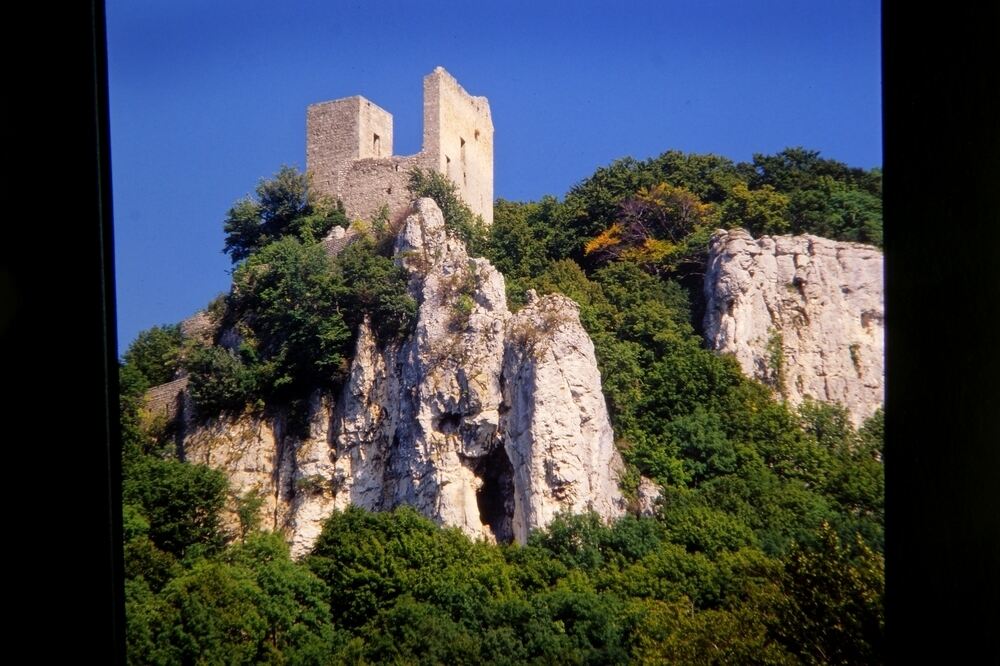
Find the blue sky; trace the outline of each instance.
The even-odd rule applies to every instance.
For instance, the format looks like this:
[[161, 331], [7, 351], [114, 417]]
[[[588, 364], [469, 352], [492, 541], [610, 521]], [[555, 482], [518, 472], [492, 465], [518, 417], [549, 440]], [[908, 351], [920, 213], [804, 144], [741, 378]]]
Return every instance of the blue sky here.
[[471, 93], [489, 97], [495, 128], [495, 195], [524, 201], [548, 194], [560, 196], [600, 166], [627, 155], [644, 159], [671, 149], [724, 155], [738, 161], [798, 144], [857, 167], [881, 166], [880, 16], [878, 0], [798, 1], [521, 2], [467, 3], [434, 1], [222, 2], [107, 0], [109, 73], [119, 343], [122, 351], [142, 328], [182, 320], [229, 287], [231, 263], [223, 253], [222, 220], [231, 204], [284, 164], [305, 167], [305, 108], [310, 103], [360, 94], [394, 114], [394, 152], [406, 155], [420, 151], [422, 77], [441, 64]]

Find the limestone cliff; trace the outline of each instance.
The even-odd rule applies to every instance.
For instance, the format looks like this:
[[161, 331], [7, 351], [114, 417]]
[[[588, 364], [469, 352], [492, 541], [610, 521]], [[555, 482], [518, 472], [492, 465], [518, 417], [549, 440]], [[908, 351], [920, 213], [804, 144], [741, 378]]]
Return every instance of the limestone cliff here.
[[592, 342], [580, 324], [578, 305], [568, 298], [554, 294], [539, 299], [532, 289], [527, 306], [510, 319], [505, 347], [503, 374], [505, 414], [501, 420], [505, 450], [512, 464], [514, 495], [513, 532], [518, 541], [524, 542], [531, 528], [549, 523], [557, 510], [568, 509], [576, 513], [592, 510], [604, 516], [620, 515], [621, 499], [616, 480], [623, 465], [613, 444], [613, 433], [608, 419]]
[[592, 343], [580, 324], [577, 305], [560, 295], [536, 299], [512, 316], [506, 305], [504, 278], [486, 259], [469, 257], [463, 243], [447, 234], [441, 212], [431, 198], [416, 201], [395, 242], [395, 259], [409, 274], [409, 289], [420, 305], [414, 331], [402, 342], [379, 344], [367, 320], [359, 330], [349, 378], [338, 396], [314, 394], [310, 407], [309, 436], [287, 435], [281, 414], [187, 423], [182, 444], [185, 458], [226, 470], [236, 493], [254, 492], [265, 497], [265, 526], [285, 532], [296, 557], [308, 551], [332, 510], [353, 504], [377, 511], [410, 504], [440, 524], [458, 527], [474, 538], [524, 541], [530, 529], [546, 525], [558, 511], [594, 510], [607, 519], [624, 513], [624, 502], [616, 481], [623, 465], [614, 445]]
[[810, 235], [753, 238], [744, 230], [717, 231], [711, 239], [705, 282], [706, 311], [704, 321], [705, 336], [713, 350], [734, 354], [745, 372], [769, 384], [796, 406], [807, 397], [844, 405], [857, 425], [883, 404], [883, 255], [874, 247], [855, 243], [834, 241]]

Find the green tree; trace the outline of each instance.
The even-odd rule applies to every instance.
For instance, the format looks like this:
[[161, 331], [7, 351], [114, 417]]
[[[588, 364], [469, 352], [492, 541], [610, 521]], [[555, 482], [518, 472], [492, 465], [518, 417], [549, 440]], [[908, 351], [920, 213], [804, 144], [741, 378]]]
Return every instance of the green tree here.
[[678, 417], [665, 425], [666, 438], [680, 453], [683, 459], [687, 478], [696, 485], [716, 476], [736, 472], [738, 465], [738, 457], [736, 448], [726, 435], [721, 419], [717, 413], [706, 411], [702, 406], [696, 406], [693, 412]]
[[844, 184], [827, 176], [818, 178], [813, 188], [798, 190], [791, 194], [789, 209], [793, 233], [810, 233], [834, 239], [864, 242], [880, 245], [882, 240], [882, 219], [881, 200], [871, 194]]
[[178, 557], [182, 557], [195, 547], [199, 552], [212, 552], [221, 546], [224, 536], [220, 530], [219, 514], [225, 503], [227, 480], [220, 471], [203, 466], [145, 456], [127, 468], [123, 485], [123, 501], [141, 508], [141, 512], [148, 524], [148, 536], [157, 547]]
[[457, 186], [446, 176], [436, 171], [414, 168], [408, 174], [408, 188], [414, 198], [428, 197], [435, 200], [443, 215], [447, 228], [465, 243], [471, 256], [481, 256], [486, 253], [488, 242], [488, 231], [481, 217], [472, 213], [471, 209], [464, 203], [458, 194]]
[[290, 559], [288, 546], [279, 534], [257, 533], [251, 535], [242, 543], [226, 551], [223, 558], [225, 562], [249, 570], [262, 594], [258, 608], [266, 624], [257, 659], [271, 663], [312, 664], [328, 664], [334, 640], [333, 626], [330, 621], [329, 590], [326, 584], [305, 567], [295, 563]]
[[787, 233], [790, 227], [788, 210], [790, 200], [788, 196], [777, 191], [770, 185], [766, 184], [755, 190], [750, 190], [744, 182], [738, 182], [733, 187], [728, 198], [720, 209], [719, 224], [726, 228], [742, 227], [748, 230], [753, 236], [782, 234]]
[[169, 553], [159, 549], [148, 537], [150, 524], [143, 514], [141, 506], [134, 504], [124, 504], [123, 509], [123, 522], [125, 575], [127, 579], [142, 579], [145, 585], [154, 592], [159, 590], [176, 574], [177, 558]]
[[268, 624], [262, 609], [267, 597], [257, 584], [252, 573], [244, 567], [204, 560], [195, 563], [192, 569], [168, 583], [159, 596], [159, 612], [152, 623], [158, 636], [155, 647], [146, 658], [151, 663], [213, 663], [246, 664], [260, 663]]
[[234, 273], [234, 290], [237, 308], [253, 337], [246, 341], [261, 362], [267, 364], [260, 369], [260, 387], [266, 396], [293, 396], [303, 388], [334, 385], [346, 371], [352, 336], [342, 310], [350, 292], [320, 245], [305, 245], [295, 238], [286, 237], [272, 243], [248, 259]]
[[546, 225], [536, 223], [543, 205], [536, 203], [526, 203], [514, 202], [498, 199], [494, 205], [494, 221], [490, 228], [489, 258], [498, 270], [509, 280], [533, 277], [541, 273], [548, 263], [547, 252], [547, 234]]
[[820, 445], [831, 451], [835, 451], [850, 446], [855, 436], [854, 430], [851, 424], [849, 412], [841, 405], [826, 403], [807, 398], [796, 410], [802, 427], [805, 432], [813, 436]]
[[254, 195], [245, 197], [234, 204], [227, 214], [224, 225], [226, 235], [224, 251], [229, 254], [234, 262], [242, 261], [268, 244], [288, 235], [296, 237], [305, 242], [311, 242], [322, 239], [334, 225], [347, 226], [347, 220], [342, 207], [317, 198], [310, 192], [307, 176], [292, 167], [284, 166], [270, 179], [262, 179], [257, 186]]
[[635, 663], [673, 663], [699, 665], [717, 665], [751, 663], [758, 664], [799, 664], [798, 660], [772, 639], [766, 619], [767, 605], [746, 603], [734, 609], [716, 609], [693, 612], [690, 603], [684, 601], [670, 602], [644, 600], [636, 605], [632, 657]]
[[734, 516], [723, 511], [693, 502], [683, 502], [668, 506], [662, 513], [661, 518], [666, 526], [667, 540], [683, 546], [690, 552], [700, 552], [712, 557], [723, 551], [736, 551], [742, 548], [757, 545], [757, 539], [750, 528]]
[[256, 532], [260, 529], [261, 521], [260, 509], [265, 505], [265, 497], [256, 489], [251, 489], [243, 493], [234, 495], [235, 512], [239, 523], [239, 539], [244, 542], [250, 534]]
[[216, 415], [223, 411], [231, 411], [240, 412], [253, 401], [258, 392], [258, 376], [253, 367], [245, 362], [238, 352], [220, 347], [195, 347], [184, 362], [189, 374], [188, 391], [199, 414], [205, 417]]
[[753, 154], [754, 171], [749, 184], [753, 190], [768, 184], [780, 192], [789, 193], [798, 190], [814, 189], [820, 178], [825, 177], [847, 183], [855, 174], [860, 175], [860, 169], [854, 172], [847, 166], [834, 160], [821, 158], [819, 151], [811, 150], [800, 147], [789, 147], [773, 155]]
[[124, 364], [133, 368], [142, 374], [150, 387], [172, 381], [180, 363], [180, 351], [182, 342], [179, 324], [152, 327], [139, 333], [123, 356]]
[[390, 606], [393, 600], [406, 591], [407, 571], [419, 568], [432, 553], [427, 544], [434, 539], [436, 526], [411, 508], [405, 507], [389, 513], [374, 513], [352, 506], [341, 512], [335, 512], [326, 522], [323, 530], [306, 562], [311, 571], [327, 583], [331, 591], [330, 606], [336, 623], [358, 628], [381, 610]]
[[830, 524], [823, 523], [815, 548], [795, 546], [786, 557], [783, 584], [785, 597], [775, 630], [781, 641], [807, 664], [846, 664], [879, 663], [884, 660], [884, 560], [858, 540], [853, 549], [843, 546]]
[[397, 340], [410, 333], [416, 318], [417, 303], [409, 293], [407, 272], [390, 259], [376, 254], [374, 241], [367, 237], [362, 237], [349, 245], [336, 257], [335, 266], [344, 285], [348, 285], [349, 292], [344, 313], [345, 319], [355, 330], [363, 315], [369, 315], [375, 331], [385, 340]]
[[806, 401], [799, 409], [805, 430], [814, 436], [830, 454], [829, 468], [821, 490], [837, 506], [837, 515], [830, 520], [842, 539], [850, 540], [859, 533], [867, 545], [877, 552], [884, 551], [884, 471], [882, 461], [882, 443], [883, 413], [880, 409], [866, 422], [857, 434], [852, 427], [846, 409], [840, 406]]
[[144, 374], [133, 364], [119, 365], [119, 401], [123, 467], [127, 467], [132, 461], [138, 459], [143, 453], [147, 453], [151, 444], [150, 439], [143, 429], [140, 411], [143, 404], [143, 396], [150, 385]]
[[371, 663], [462, 664], [472, 664], [483, 663], [480, 653], [480, 638], [433, 604], [414, 600], [410, 595], [404, 595], [393, 604], [379, 613], [366, 631], [367, 643], [364, 652], [365, 660]]
[[883, 241], [882, 206], [881, 199], [870, 193], [859, 189], [842, 186], [831, 187], [830, 200], [831, 213], [829, 219], [832, 236], [845, 240], [852, 240], [882, 247]]
[[661, 179], [675, 186], [683, 188], [693, 193], [702, 201], [708, 203], [721, 203], [727, 198], [737, 182], [745, 182], [753, 171], [745, 164], [736, 164], [727, 158], [712, 154], [684, 153], [680, 151], [670, 150], [647, 162], [650, 168], [660, 174]]
[[126, 662], [131, 666], [138, 666], [153, 663], [177, 663], [177, 657], [157, 644], [164, 640], [163, 634], [171, 628], [162, 621], [167, 614], [167, 606], [150, 588], [145, 579], [129, 577], [124, 581], [124, 599], [126, 623], [125, 632]]

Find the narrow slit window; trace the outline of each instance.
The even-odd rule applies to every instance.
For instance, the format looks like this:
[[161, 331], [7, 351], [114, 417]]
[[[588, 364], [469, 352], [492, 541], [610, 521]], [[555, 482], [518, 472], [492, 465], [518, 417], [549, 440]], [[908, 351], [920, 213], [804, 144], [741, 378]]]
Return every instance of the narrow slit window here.
[[376, 157], [380, 157], [381, 155], [380, 136], [377, 134], [373, 134], [373, 153]]
[[466, 150], [465, 146], [466, 144], [465, 139], [460, 137], [460, 162], [462, 170], [463, 180], [463, 186], [467, 185], [466, 166]]

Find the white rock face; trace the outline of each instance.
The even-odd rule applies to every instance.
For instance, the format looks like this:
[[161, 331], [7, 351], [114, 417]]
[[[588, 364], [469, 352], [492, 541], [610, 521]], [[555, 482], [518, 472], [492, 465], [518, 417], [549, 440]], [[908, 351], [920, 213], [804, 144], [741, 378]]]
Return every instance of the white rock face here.
[[661, 497], [662, 493], [662, 488], [654, 481], [646, 477], [642, 476], [637, 489], [637, 498], [639, 514], [643, 516], [655, 516], [657, 509], [657, 503]]
[[514, 511], [512, 525], [515, 538], [520, 542], [525, 541], [531, 529], [548, 524], [558, 511], [581, 512], [592, 510], [603, 516], [616, 517], [624, 514], [624, 501], [617, 485], [623, 464], [615, 447], [591, 340], [580, 324], [578, 305], [564, 296], [553, 294], [540, 299], [531, 290], [528, 304], [509, 322], [504, 367], [504, 402], [507, 409], [502, 421], [504, 445], [514, 471]]
[[187, 462], [206, 465], [223, 471], [228, 476], [230, 487], [230, 500], [223, 515], [224, 526], [233, 532], [240, 526], [235, 511], [235, 497], [255, 494], [264, 500], [260, 515], [262, 528], [279, 530], [287, 519], [288, 503], [279, 491], [279, 485], [276, 481], [287, 463], [284, 459], [284, 419], [262, 419], [248, 414], [236, 418], [226, 417], [209, 420], [197, 426], [188, 425], [183, 444], [184, 458]]
[[809, 235], [765, 237], [754, 240], [745, 230], [716, 231], [711, 241], [705, 281], [706, 310], [704, 322], [705, 335], [712, 349], [735, 355], [745, 373], [773, 386], [795, 406], [807, 397], [846, 406], [856, 426], [871, 415], [884, 401], [884, 372], [883, 258], [877, 248], [856, 243], [840, 242]]
[[360, 328], [350, 375], [337, 400], [318, 393], [311, 402], [309, 434], [304, 438], [284, 434], [284, 418], [220, 420], [188, 425], [184, 448], [187, 458], [225, 470], [237, 494], [253, 490], [266, 498], [264, 526], [284, 531], [296, 557], [307, 554], [331, 512], [352, 504], [379, 511], [410, 504], [440, 524], [458, 527], [473, 538], [523, 542], [531, 529], [546, 525], [557, 512], [594, 510], [606, 519], [624, 514], [624, 502], [616, 482], [623, 465], [615, 448], [592, 344], [579, 322], [577, 305], [561, 295], [536, 299], [513, 317], [506, 306], [504, 277], [483, 258], [470, 258], [463, 243], [447, 234], [441, 212], [431, 198], [416, 201], [397, 238], [394, 256], [410, 275], [409, 288], [420, 305], [414, 333], [401, 342], [380, 342], [368, 320]]
[[[308, 435], [304, 437], [287, 434], [286, 416], [281, 413], [269, 416], [245, 414], [238, 417], [223, 417], [200, 423], [187, 421], [183, 443], [184, 459], [189, 462], [203, 464], [223, 471], [229, 479], [230, 497], [223, 515], [223, 526], [233, 533], [240, 527], [235, 508], [237, 498], [255, 495], [264, 500], [260, 512], [261, 526], [265, 529], [281, 531], [288, 535], [293, 553], [305, 554], [319, 535], [323, 522], [335, 506], [332, 480], [334, 466], [329, 454], [329, 428], [333, 410], [329, 397], [317, 392], [311, 399]], [[189, 401], [185, 411], [191, 414]]]
[[486, 461], [500, 445], [496, 435], [499, 421], [500, 373], [503, 351], [504, 323], [508, 316], [503, 276], [484, 259], [470, 259], [462, 242], [447, 236], [441, 212], [432, 199], [420, 199], [406, 219], [395, 246], [396, 260], [410, 272], [410, 290], [420, 303], [415, 332], [399, 349], [396, 360], [398, 391], [390, 401], [396, 410], [392, 440], [384, 443], [388, 453], [383, 509], [407, 503], [444, 525], [458, 526], [470, 536], [489, 538], [494, 534], [484, 521], [478, 499], [484, 491]]

